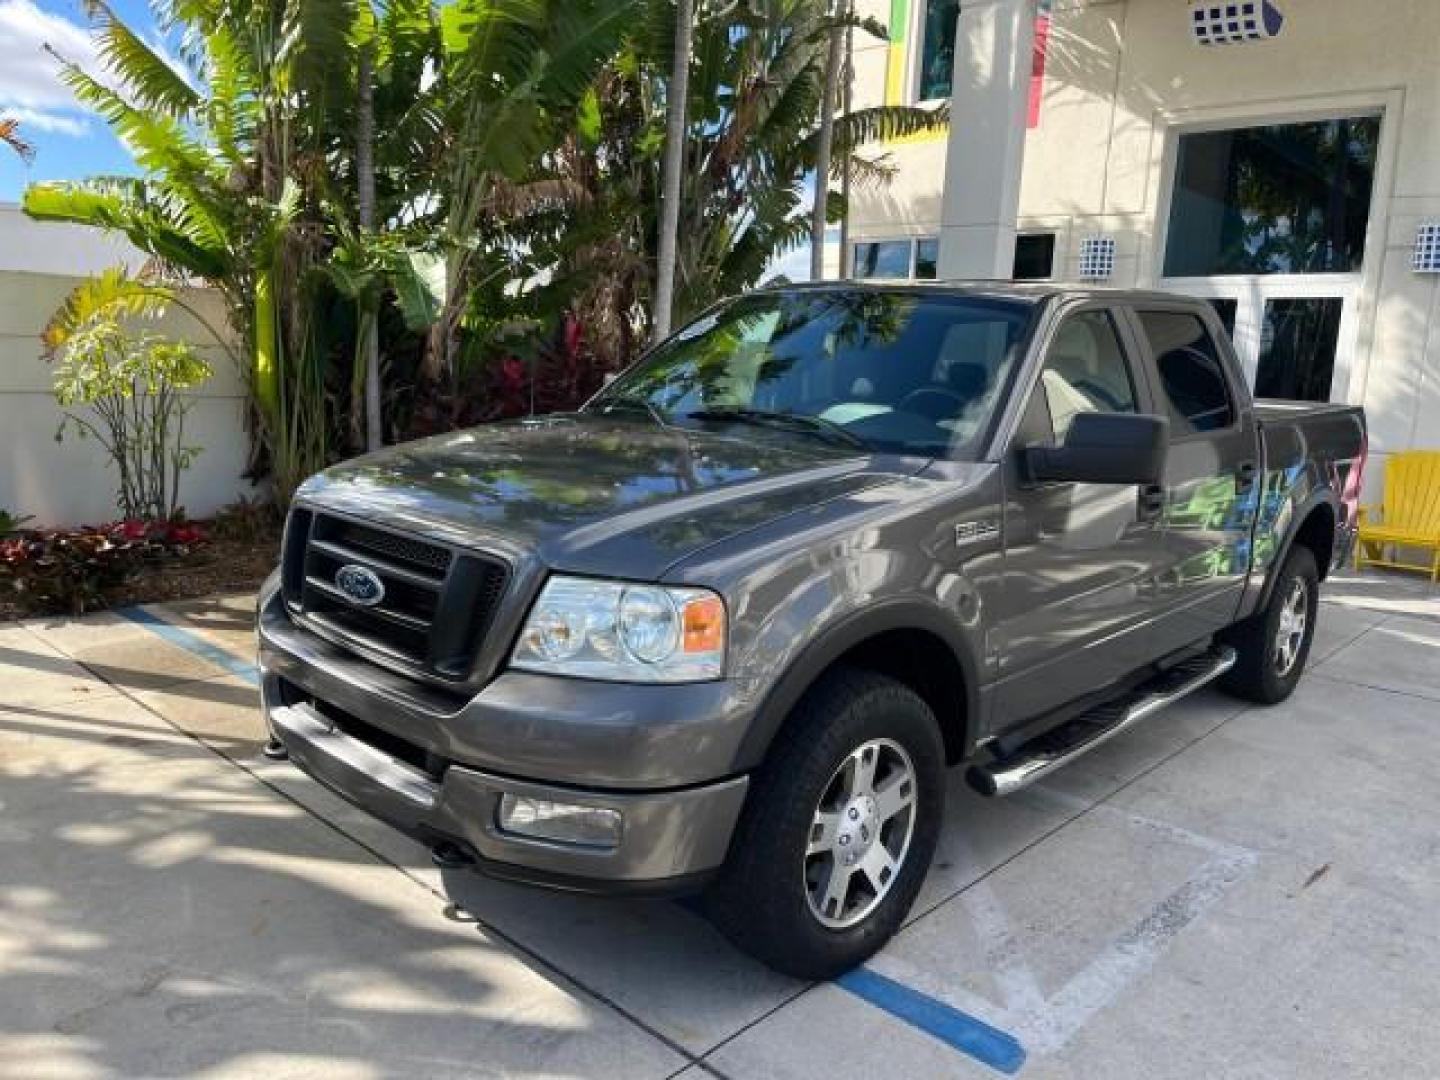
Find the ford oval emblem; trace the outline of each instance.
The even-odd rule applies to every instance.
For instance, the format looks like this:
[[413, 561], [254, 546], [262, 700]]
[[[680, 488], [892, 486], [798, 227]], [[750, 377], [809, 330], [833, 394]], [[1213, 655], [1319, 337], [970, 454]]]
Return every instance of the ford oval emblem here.
[[368, 568], [350, 563], [341, 567], [335, 573], [334, 584], [347, 600], [359, 606], [370, 607], [380, 603], [385, 598], [385, 587], [378, 575]]

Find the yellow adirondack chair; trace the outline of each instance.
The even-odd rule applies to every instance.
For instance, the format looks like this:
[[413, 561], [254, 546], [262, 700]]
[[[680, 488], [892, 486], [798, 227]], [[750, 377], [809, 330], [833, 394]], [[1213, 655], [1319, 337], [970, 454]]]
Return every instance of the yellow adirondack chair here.
[[[1440, 582], [1440, 451], [1408, 451], [1392, 455], [1387, 462], [1382, 507], [1360, 507], [1357, 559], [1357, 567], [1372, 565], [1429, 572], [1433, 581]], [[1433, 559], [1429, 566], [1397, 561], [1399, 548], [1416, 548], [1432, 551]]]

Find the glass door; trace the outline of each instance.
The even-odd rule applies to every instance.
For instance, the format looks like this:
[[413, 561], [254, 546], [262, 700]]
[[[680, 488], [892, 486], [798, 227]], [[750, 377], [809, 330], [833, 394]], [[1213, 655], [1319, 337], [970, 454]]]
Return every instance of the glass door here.
[[1359, 288], [1358, 278], [1325, 275], [1309, 277], [1269, 277], [1246, 280], [1168, 281], [1166, 287], [1210, 301], [1229, 335], [1254, 393], [1259, 397], [1286, 398], [1314, 401], [1346, 401], [1354, 338], [1354, 300]]
[[1367, 245], [1381, 116], [1363, 115], [1246, 127], [1184, 131], [1178, 134], [1163, 254], [1163, 287], [1210, 300], [1225, 325], [1257, 396], [1345, 401], [1356, 334], [1356, 309]]
[[[1263, 298], [1259, 316], [1259, 331], [1252, 384], [1257, 397], [1288, 398], [1321, 402], [1345, 399], [1348, 386], [1349, 348], [1341, 355], [1342, 334], [1351, 306], [1343, 296], [1322, 295], [1294, 296], [1277, 294]], [[1337, 380], [1337, 369], [1344, 376]]]

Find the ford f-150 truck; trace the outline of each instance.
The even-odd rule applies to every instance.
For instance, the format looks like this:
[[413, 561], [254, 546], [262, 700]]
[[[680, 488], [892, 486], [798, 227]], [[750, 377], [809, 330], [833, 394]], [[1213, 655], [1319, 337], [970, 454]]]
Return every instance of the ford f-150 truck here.
[[303, 484], [290, 511], [279, 568], [261, 593], [257, 630], [271, 749], [356, 804], [430, 845], [438, 861], [537, 885], [601, 892], [705, 892], [705, 909], [731, 939], [777, 969], [803, 977], [829, 977], [866, 959], [897, 929], [923, 883], [943, 820], [946, 766], [967, 765], [970, 784], [988, 796], [1014, 792], [1210, 681], [1252, 702], [1281, 702], [1301, 679], [1319, 616], [1318, 585], [1350, 549], [1367, 443], [1362, 412], [1345, 406], [1254, 401], [1217, 317], [1206, 302], [1161, 294], [988, 284], [886, 285], [839, 283], [763, 290], [720, 304], [650, 352], [576, 412], [483, 426], [385, 450], [330, 469]]

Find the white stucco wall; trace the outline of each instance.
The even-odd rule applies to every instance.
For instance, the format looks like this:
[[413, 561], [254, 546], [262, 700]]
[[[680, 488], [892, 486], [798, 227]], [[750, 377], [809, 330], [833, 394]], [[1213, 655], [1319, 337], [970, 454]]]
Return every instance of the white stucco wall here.
[[[1409, 264], [1417, 224], [1440, 218], [1440, 1], [1419, 0], [1276, 0], [1288, 20], [1281, 36], [1271, 41], [1206, 48], [1191, 42], [1184, 0], [1055, 0], [1040, 125], [1027, 136], [1018, 223], [1021, 229], [1057, 232], [1057, 277], [1071, 280], [1077, 275], [1080, 238], [1092, 234], [1115, 235], [1119, 245], [1115, 285], [1152, 287], [1158, 280], [1173, 149], [1178, 131], [1193, 125], [1239, 126], [1374, 109], [1384, 112], [1371, 232], [1356, 311], [1355, 339], [1346, 385], [1335, 395], [1367, 407], [1372, 433], [1371, 491], [1378, 485], [1385, 453], [1410, 447], [1440, 447], [1440, 277], [1415, 274]], [[944, 142], [929, 141], [886, 146], [899, 173], [887, 188], [858, 193], [850, 233], [856, 240], [938, 233], [942, 218]], [[857, 103], [886, 101], [886, 76], [916, 42], [909, 32], [903, 50], [869, 46], [857, 63]], [[883, 20], [921, 0], [862, 0], [861, 10]]]
[[[41, 355], [39, 333], [53, 312], [84, 276], [123, 261], [138, 265], [142, 256], [126, 244], [90, 230], [31, 222], [13, 206], [0, 205], [0, 508], [36, 517], [38, 525], [67, 525], [115, 520], [115, 477], [96, 443], [69, 434], [57, 445], [54, 436], [62, 415], [51, 394], [51, 370]], [[195, 343], [215, 368], [215, 376], [193, 395], [193, 407], [187, 418], [187, 442], [204, 450], [181, 482], [181, 501], [190, 517], [202, 517], [253, 490], [239, 475], [245, 464], [247, 441], [243, 426], [243, 387], [231, 361], [203, 327], [177, 308], [157, 327], [160, 331]], [[223, 306], [215, 295], [197, 289], [188, 297], [213, 324], [224, 327]]]

